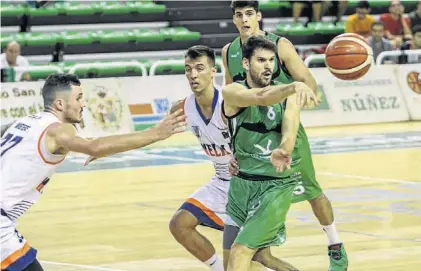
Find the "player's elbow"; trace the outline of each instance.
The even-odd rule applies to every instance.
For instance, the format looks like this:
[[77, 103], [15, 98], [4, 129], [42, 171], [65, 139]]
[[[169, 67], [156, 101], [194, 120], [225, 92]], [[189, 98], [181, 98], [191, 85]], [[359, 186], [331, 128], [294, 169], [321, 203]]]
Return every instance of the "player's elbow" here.
[[230, 99], [231, 95], [230, 96], [230, 91], [226, 88], [228, 87], [224, 87], [221, 92], [222, 94], [223, 99], [225, 100]]
[[105, 146], [101, 146], [100, 142], [97, 140], [93, 140], [89, 142], [86, 147], [86, 154], [87, 154], [94, 157], [100, 157], [104, 155], [105, 148], [103, 147]]
[[88, 145], [86, 149], [86, 154], [91, 155], [89, 156], [97, 157], [99, 153], [99, 150], [96, 148], [94, 143], [92, 143]]
[[226, 88], [225, 88], [223, 89], [222, 90], [222, 96], [225, 103], [228, 104], [237, 106], [238, 99], [231, 91]]

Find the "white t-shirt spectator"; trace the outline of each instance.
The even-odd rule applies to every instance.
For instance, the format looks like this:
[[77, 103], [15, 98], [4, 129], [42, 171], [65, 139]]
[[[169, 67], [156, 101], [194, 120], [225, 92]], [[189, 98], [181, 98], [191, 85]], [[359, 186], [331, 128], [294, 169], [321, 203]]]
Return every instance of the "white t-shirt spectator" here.
[[[16, 61], [16, 66], [21, 67], [30, 66], [28, 60], [24, 57], [20, 55], [18, 55]], [[10, 67], [8, 61], [7, 63], [6, 55], [7, 54], [3, 53], [1, 55], [1, 66], [0, 68], [2, 69]], [[15, 71], [15, 81], [21, 81], [24, 71]]]

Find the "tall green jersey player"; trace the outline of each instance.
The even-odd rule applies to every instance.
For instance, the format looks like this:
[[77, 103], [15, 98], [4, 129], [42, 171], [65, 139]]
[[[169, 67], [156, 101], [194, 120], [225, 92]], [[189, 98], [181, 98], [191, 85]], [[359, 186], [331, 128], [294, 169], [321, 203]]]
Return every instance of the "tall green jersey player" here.
[[[312, 101], [317, 103], [317, 98], [311, 88], [301, 82], [286, 84], [275, 83], [271, 80], [275, 65], [275, 44], [264, 37], [257, 36], [249, 38], [243, 49], [243, 61], [247, 71], [247, 79], [225, 86], [222, 92], [224, 97], [223, 112], [227, 119], [232, 141], [233, 153], [236, 158], [240, 168], [238, 174], [232, 177], [228, 196], [227, 213], [230, 218], [224, 223], [227, 228], [231, 226], [241, 228], [232, 246], [228, 264], [228, 271], [239, 270], [249, 270], [250, 262], [256, 252], [260, 249], [266, 249], [271, 246], [283, 243], [285, 239], [284, 222], [292, 200], [294, 190], [298, 182], [302, 180], [304, 172], [309, 171], [302, 161], [311, 158], [309, 153], [300, 150], [300, 146], [306, 142], [307, 138], [297, 136], [300, 120], [299, 116], [302, 105], [308, 104]], [[289, 95], [288, 101], [283, 103]]]
[[[296, 81], [303, 82], [311, 88], [316, 94], [317, 90], [317, 85], [310, 71], [305, 65], [293, 46], [291, 42], [286, 39], [260, 29], [259, 22], [263, 19], [259, 9], [258, 1], [233, 1], [231, 5], [233, 13], [233, 20], [239, 32], [239, 36], [233, 41], [225, 46], [222, 51], [222, 57], [225, 69], [225, 83], [229, 84], [236, 81], [244, 81], [246, 78], [246, 71], [243, 66], [243, 44], [252, 36], [264, 36], [273, 41], [276, 45], [275, 67], [272, 75], [272, 79], [281, 83], [287, 84]], [[311, 159], [304, 159], [308, 167], [313, 168], [311, 176], [303, 176], [302, 183], [299, 183], [294, 192], [293, 203], [308, 200], [311, 205], [315, 215], [319, 221], [328, 238], [330, 263], [329, 271], [346, 271], [348, 264], [347, 256], [343, 245], [341, 242], [335, 225], [333, 211], [330, 201], [323, 193], [315, 177], [314, 170]], [[304, 129], [301, 124], [298, 132], [299, 136], [306, 139], [300, 149], [310, 154], [310, 147]]]

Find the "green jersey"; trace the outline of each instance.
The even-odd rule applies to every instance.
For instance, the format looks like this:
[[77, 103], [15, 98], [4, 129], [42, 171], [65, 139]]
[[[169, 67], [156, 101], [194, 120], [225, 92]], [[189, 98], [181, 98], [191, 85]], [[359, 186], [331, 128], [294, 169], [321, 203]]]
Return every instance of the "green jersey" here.
[[[321, 195], [322, 191], [316, 179], [311, 154], [310, 147], [304, 127], [300, 124], [294, 149], [291, 155], [292, 160], [291, 169], [278, 173], [270, 161], [270, 156], [273, 150], [279, 147], [282, 136], [282, 121], [284, 117], [286, 103], [280, 103], [270, 106], [252, 106], [243, 108], [234, 116], [228, 118], [228, 124], [231, 135], [233, 153], [239, 165], [239, 173], [231, 178], [226, 209], [228, 219], [224, 221], [226, 225], [233, 225], [242, 229], [239, 233], [234, 242], [252, 248], [259, 248], [279, 245], [285, 241], [285, 219], [291, 203], [313, 200]], [[246, 80], [240, 83], [247, 87]]]
[[[246, 80], [246, 72], [242, 65], [242, 46], [240, 37], [237, 37], [229, 46], [227, 52], [227, 64], [229, 72], [233, 82], [241, 81]], [[286, 84], [293, 82], [293, 80], [286, 68], [279, 59], [278, 54], [276, 55], [275, 69], [272, 78], [274, 80]], [[277, 46], [280, 37], [276, 35], [271, 33], [265, 32], [267, 38], [273, 41]]]
[[[228, 118], [228, 124], [232, 140], [233, 151], [240, 168], [240, 177], [245, 178], [244, 174], [253, 180], [266, 179], [282, 178], [290, 176], [299, 170], [301, 158], [309, 152], [308, 140], [302, 125], [300, 125], [296, 141], [295, 147], [291, 155], [292, 160], [291, 169], [278, 173], [270, 161], [270, 156], [272, 151], [280, 146], [282, 135], [282, 122], [285, 110], [285, 103], [281, 103], [270, 106], [251, 106], [243, 108], [233, 117]], [[240, 81], [239, 83], [247, 87], [246, 81]], [[300, 150], [304, 145], [306, 147]]]

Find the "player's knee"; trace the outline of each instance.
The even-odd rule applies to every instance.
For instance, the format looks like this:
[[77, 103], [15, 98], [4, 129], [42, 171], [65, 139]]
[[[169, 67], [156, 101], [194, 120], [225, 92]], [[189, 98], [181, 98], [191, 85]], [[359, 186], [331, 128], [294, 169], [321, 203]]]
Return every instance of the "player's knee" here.
[[329, 199], [327, 197], [324, 193], [321, 193], [320, 195], [315, 198], [311, 200], [309, 200], [310, 204], [315, 205], [319, 204], [330, 203]]
[[183, 223], [182, 221], [177, 214], [178, 212], [177, 212], [171, 219], [169, 223], [169, 228], [170, 232], [174, 235], [176, 235], [181, 232], [183, 227]]
[[253, 260], [262, 264], [266, 266], [267, 266], [273, 256], [271, 253], [272, 252], [268, 249], [265, 249], [257, 251], [253, 258]]
[[234, 243], [231, 249], [230, 259], [230, 261], [232, 257], [233, 261], [235, 258], [248, 258], [250, 259], [254, 256], [251, 256], [255, 253], [255, 249], [251, 249], [243, 245], [236, 243]]
[[169, 227], [170, 231], [174, 236], [181, 235], [182, 235], [187, 232], [194, 229], [196, 226], [194, 222], [194, 219], [191, 218], [191, 214], [183, 210], [178, 210], [171, 219], [169, 223]]

